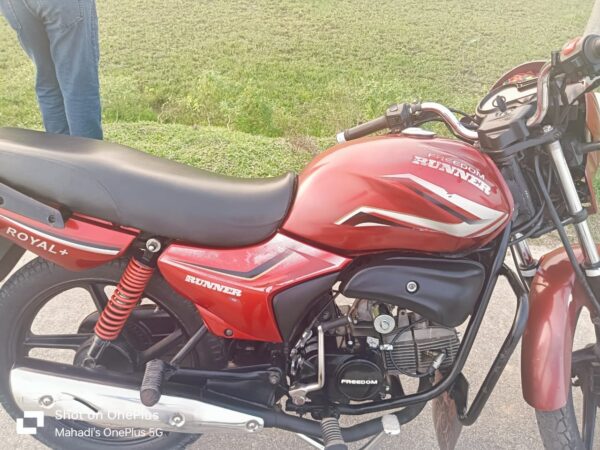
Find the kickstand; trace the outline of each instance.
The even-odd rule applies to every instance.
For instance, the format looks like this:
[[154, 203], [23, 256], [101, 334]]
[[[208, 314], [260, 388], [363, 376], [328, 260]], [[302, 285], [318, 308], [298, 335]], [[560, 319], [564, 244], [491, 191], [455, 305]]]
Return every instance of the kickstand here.
[[396, 436], [400, 434], [400, 423], [397, 417], [392, 414], [388, 414], [381, 418], [383, 429], [384, 430], [374, 437], [368, 444], [364, 446], [361, 450], [377, 450], [379, 445], [385, 436]]
[[[400, 423], [395, 415], [390, 414], [384, 416], [381, 418], [383, 429], [379, 434], [372, 438], [370, 442], [360, 449], [363, 450], [377, 450], [379, 444], [380, 444], [384, 437], [389, 436], [396, 436], [400, 434]], [[320, 450], [324, 450], [325, 446], [320, 441], [299, 433], [296, 433], [296, 435], [316, 449]]]
[[297, 433], [296, 434], [297, 436], [318, 450], [324, 450], [324, 445], [318, 441], [303, 434]]

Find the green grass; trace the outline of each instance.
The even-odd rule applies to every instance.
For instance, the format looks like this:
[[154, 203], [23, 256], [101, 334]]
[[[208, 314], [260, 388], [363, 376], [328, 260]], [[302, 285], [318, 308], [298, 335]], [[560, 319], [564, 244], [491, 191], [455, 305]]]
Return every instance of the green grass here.
[[149, 122], [127, 123], [108, 123], [105, 129], [110, 140], [138, 148], [158, 156], [197, 166], [207, 170], [239, 177], [259, 177], [276, 176], [291, 170], [298, 172], [322, 149], [333, 144], [333, 140], [325, 138], [270, 138], [214, 127], [193, 127], [175, 124], [166, 125]]
[[[105, 122], [109, 139], [211, 169], [249, 176], [302, 167], [312, 153], [326, 146], [336, 131], [382, 113], [389, 103], [427, 98], [470, 111], [497, 77], [510, 67], [527, 60], [548, 57], [551, 50], [559, 47], [569, 38], [582, 32], [593, 2], [589, 0], [504, 0], [448, 0], [443, 2], [428, 0], [307, 0], [299, 2], [290, 0], [177, 0], [98, 0], [101, 38], [101, 79]], [[33, 90], [33, 68], [20, 49], [13, 31], [0, 19], [0, 126], [41, 127]]]

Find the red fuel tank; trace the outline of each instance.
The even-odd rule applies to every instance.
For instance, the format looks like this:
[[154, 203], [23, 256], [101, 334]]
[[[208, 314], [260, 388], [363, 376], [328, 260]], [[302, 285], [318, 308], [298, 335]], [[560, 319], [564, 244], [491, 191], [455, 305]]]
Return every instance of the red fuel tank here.
[[333, 147], [315, 159], [301, 174], [296, 201], [288, 218], [283, 227], [284, 231], [303, 240], [346, 254], [354, 255], [378, 251], [412, 251], [428, 253], [453, 253], [477, 248], [484, 245], [498, 235], [511, 218], [513, 211], [512, 196], [499, 171], [490, 158], [473, 147], [460, 141], [431, 137], [412, 137], [405, 135], [389, 135], [362, 139]]

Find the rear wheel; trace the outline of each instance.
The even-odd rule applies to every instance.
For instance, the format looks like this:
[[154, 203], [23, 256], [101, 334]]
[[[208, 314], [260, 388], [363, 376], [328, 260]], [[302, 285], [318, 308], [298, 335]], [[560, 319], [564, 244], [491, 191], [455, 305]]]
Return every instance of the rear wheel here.
[[[119, 280], [127, 264], [127, 260], [119, 260], [85, 272], [71, 272], [39, 258], [23, 267], [8, 280], [0, 292], [0, 401], [8, 413], [15, 419], [24, 416], [13, 399], [9, 383], [9, 374], [13, 365], [25, 356], [80, 366], [93, 336], [93, 329], [99, 315]], [[157, 358], [168, 360], [203, 323], [193, 304], [176, 294], [157, 273], [148, 285], [141, 303], [134, 311], [121, 335], [101, 357], [100, 365], [108, 369], [125, 373], [143, 372], [146, 361]], [[37, 431], [36, 438], [52, 448], [92, 450], [126, 446], [133, 449], [149, 449], [182, 448], [194, 441], [199, 436], [174, 433], [158, 433], [154, 430], [128, 430], [125, 422], [122, 430], [99, 428], [83, 422], [47, 419], [44, 426]], [[182, 364], [187, 367], [220, 368], [226, 363], [223, 341], [208, 333]]]

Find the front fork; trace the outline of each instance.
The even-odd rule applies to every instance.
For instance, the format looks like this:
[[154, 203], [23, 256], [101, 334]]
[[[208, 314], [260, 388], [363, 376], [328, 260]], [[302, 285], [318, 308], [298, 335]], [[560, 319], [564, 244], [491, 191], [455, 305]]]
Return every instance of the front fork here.
[[[528, 287], [530, 284], [537, 271], [539, 264], [538, 260], [533, 257], [529, 246], [527, 240], [522, 240], [511, 246], [517, 257], [517, 269], [526, 281]], [[518, 232], [514, 239], [521, 239], [522, 235]]]
[[[581, 284], [572, 260], [575, 256], [577, 266], [581, 263], [582, 273], [596, 297], [600, 291], [600, 260], [597, 247], [592, 239], [585, 210], [582, 205], [559, 140], [546, 144], [546, 149], [552, 160], [580, 245], [572, 248], [573, 254], [569, 255], [566, 249], [557, 249], [543, 256], [539, 262], [533, 258], [525, 241], [512, 247], [518, 256], [520, 272], [530, 284], [531, 311], [522, 343], [522, 380], [524, 397], [530, 405], [541, 411], [553, 411], [564, 407], [568, 400], [574, 372], [586, 373], [582, 379], [587, 383], [596, 377], [589, 376], [590, 363], [600, 360], [595, 350], [598, 344], [584, 350], [573, 352], [573, 341], [578, 317], [583, 306], [588, 308], [596, 329], [596, 339], [598, 343], [598, 310], [593, 306], [596, 302], [586, 293], [590, 291]], [[544, 128], [545, 132], [552, 132], [551, 128]], [[599, 369], [594, 367], [594, 374]]]
[[567, 205], [570, 214], [575, 220], [574, 226], [584, 255], [585, 273], [588, 278], [598, 279], [600, 275], [600, 257], [589, 228], [586, 212], [583, 207], [572, 176], [564, 155], [560, 142], [558, 140], [545, 145], [553, 161]]
[[[584, 269], [586, 277], [590, 280], [592, 287], [600, 286], [600, 257], [595, 243], [591, 234], [587, 218], [587, 213], [583, 207], [572, 176], [566, 160], [562, 146], [558, 139], [544, 146], [550, 155], [554, 165], [570, 215], [575, 221], [574, 225], [584, 257]], [[538, 262], [532, 255], [528, 243], [524, 240], [514, 245], [513, 249], [517, 255], [519, 264], [518, 269], [529, 284], [537, 272]], [[548, 132], [552, 131], [552, 127], [545, 127], [543, 131]], [[521, 236], [517, 235], [517, 239]]]
[[91, 368], [95, 367], [107, 347], [119, 337], [128, 319], [141, 300], [144, 292], [154, 273], [156, 260], [162, 246], [159, 240], [153, 238], [148, 240], [142, 256], [132, 257], [110, 299], [102, 312], [94, 329], [94, 337], [82, 364], [86, 367]]

